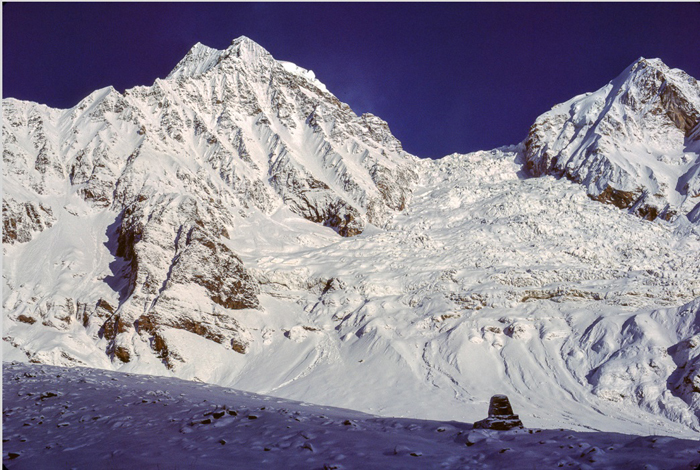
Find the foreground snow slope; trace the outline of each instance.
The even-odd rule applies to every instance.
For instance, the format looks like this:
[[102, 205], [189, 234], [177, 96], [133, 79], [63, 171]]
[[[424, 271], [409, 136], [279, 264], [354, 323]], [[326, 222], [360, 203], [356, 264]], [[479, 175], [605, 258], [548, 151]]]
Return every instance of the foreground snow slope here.
[[240, 38], [223, 52], [197, 44], [167, 79], [120, 94], [113, 89], [97, 90], [71, 110], [54, 110], [37, 104], [6, 100], [3, 104], [4, 174], [3, 355], [4, 359], [172, 376], [235, 387], [242, 390], [391, 416], [466, 421], [481, 419], [491, 394], [508, 393], [522, 418], [532, 426], [697, 436], [700, 411], [700, 228], [686, 216], [652, 222], [590, 199], [587, 187], [550, 176], [529, 178], [527, 145], [424, 161], [404, 153], [384, 122], [373, 116], [358, 116], [327, 91], [309, 71], [276, 60], [248, 38]]
[[4, 363], [3, 460], [9, 470], [48, 468], [220, 468], [378, 469], [397, 468], [554, 468], [558, 467], [601, 468], [695, 469], [700, 462], [696, 441], [654, 435], [642, 437], [611, 433], [529, 429], [507, 431], [473, 430], [471, 424], [452, 420], [442, 421], [384, 418], [338, 408], [329, 408], [175, 379], [112, 372], [83, 368], [65, 368], [14, 363]]

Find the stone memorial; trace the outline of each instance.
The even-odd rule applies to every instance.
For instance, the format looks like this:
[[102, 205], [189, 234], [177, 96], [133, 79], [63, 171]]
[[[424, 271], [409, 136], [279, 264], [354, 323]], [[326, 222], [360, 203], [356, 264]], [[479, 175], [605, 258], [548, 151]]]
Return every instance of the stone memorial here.
[[474, 429], [509, 430], [515, 428], [524, 428], [523, 424], [518, 415], [514, 414], [512, 407], [506, 395], [495, 395], [491, 397], [487, 418], [474, 423]]

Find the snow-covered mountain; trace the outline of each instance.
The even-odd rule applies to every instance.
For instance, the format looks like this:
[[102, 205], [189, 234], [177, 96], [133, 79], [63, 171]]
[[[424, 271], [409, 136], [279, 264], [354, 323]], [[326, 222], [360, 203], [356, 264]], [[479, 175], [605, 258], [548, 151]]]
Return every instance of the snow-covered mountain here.
[[[223, 52], [197, 44], [164, 80], [120, 93], [111, 88], [98, 90], [67, 111], [11, 99], [3, 100], [3, 262], [3, 359], [174, 376], [276, 396], [394, 416], [471, 421], [482, 418], [492, 394], [509, 394], [525, 425], [696, 436], [700, 426], [700, 230], [695, 215], [698, 150], [696, 81], [677, 86], [681, 71], [670, 71], [658, 61], [638, 62], [612, 84], [625, 92], [608, 98], [608, 90], [575, 99], [539, 117], [524, 144], [433, 161], [406, 154], [383, 120], [371, 115], [357, 116], [326, 89], [309, 70], [276, 59], [249, 38], [238, 38]], [[642, 188], [633, 212], [645, 216], [660, 197], [667, 203], [653, 222], [590, 198], [608, 192], [613, 202], [628, 188], [619, 181], [664, 192], [655, 200]], [[654, 65], [674, 88], [675, 118], [656, 112], [657, 95], [643, 93], [642, 69]], [[676, 145], [681, 126], [692, 127], [681, 143], [651, 164], [632, 150]], [[556, 169], [554, 150], [576, 157], [581, 178]], [[626, 133], [600, 133], [623, 110]], [[653, 165], [655, 177], [633, 179], [644, 165]], [[589, 121], [583, 136], [563, 140], [571, 126], [580, 130]]]
[[[243, 36], [222, 52], [197, 44], [166, 78], [149, 87], [138, 87], [121, 94], [112, 88], [97, 91], [69, 110], [61, 111], [10, 99], [4, 102], [5, 222], [4, 243], [25, 242], [61, 217], [61, 227], [72, 225], [81, 232], [88, 217], [101, 217], [97, 236], [106, 235], [105, 245], [118, 260], [105, 280], [105, 297], [85, 303], [74, 295], [76, 287], [69, 281], [63, 299], [51, 298], [45, 312], [57, 326], [77, 314], [90, 331], [111, 341], [108, 352], [126, 363], [137, 353], [131, 343], [136, 330], [155, 336], [156, 351], [168, 362], [167, 344], [154, 329], [163, 322], [172, 327], [189, 330], [234, 349], [245, 351], [247, 342], [236, 321], [217, 309], [258, 308], [259, 283], [252, 279], [227, 241], [237, 222], [254, 210], [267, 215], [284, 210], [332, 228], [345, 237], [361, 234], [368, 222], [384, 228], [394, 212], [403, 209], [410, 196], [410, 182], [416, 178], [411, 166], [415, 158], [405, 153], [384, 122], [372, 115], [357, 116], [314, 79], [312, 73], [288, 63], [277, 62], [260, 46]], [[192, 291], [204, 292], [213, 305], [192, 303]], [[53, 289], [55, 282], [45, 279], [40, 283]], [[61, 241], [77, 237], [58, 235]]]
[[539, 117], [531, 128], [526, 144], [525, 155], [528, 169], [536, 176], [547, 174], [566, 177], [585, 186], [590, 196], [597, 200], [615, 205], [651, 220], [659, 216], [667, 220], [685, 214], [694, 222], [700, 221], [700, 84], [682, 70], [668, 68], [660, 59], [640, 59], [600, 90], [573, 98]]

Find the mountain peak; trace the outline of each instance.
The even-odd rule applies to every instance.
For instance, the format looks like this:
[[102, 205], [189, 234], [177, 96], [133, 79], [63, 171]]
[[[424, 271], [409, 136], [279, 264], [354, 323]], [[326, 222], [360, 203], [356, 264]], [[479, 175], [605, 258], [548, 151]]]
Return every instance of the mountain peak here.
[[657, 58], [648, 59], [644, 57], [640, 57], [626, 67], [618, 76], [609, 83], [609, 85], [618, 88], [629, 88], [630, 84], [638, 84], [649, 82], [650, 77], [653, 83], [660, 83], [664, 81], [670, 69], [664, 62]]
[[229, 47], [237, 45], [244, 44], [252, 46], [256, 46], [262, 48], [262, 46], [261, 46], [250, 38], [244, 35], [241, 35], [231, 41], [231, 46]]
[[697, 91], [699, 86], [697, 80], [689, 75], [684, 71], [680, 69], [670, 67], [659, 58], [648, 58], [640, 57], [620, 74], [612, 83], [621, 85], [626, 82], [635, 83], [642, 85], [646, 84], [656, 88], [660, 87], [667, 82], [683, 90], [683, 94], [686, 95], [686, 99], [694, 99], [693, 96], [697, 95]]
[[640, 73], [645, 73], [651, 71], [659, 72], [663, 74], [667, 73], [670, 69], [661, 59], [655, 58], [648, 59], [641, 56], [620, 75], [624, 77], [629, 78]]
[[172, 79], [186, 77], [191, 77], [199, 75], [205, 72], [215, 65], [221, 55], [222, 51], [212, 48], [197, 42], [188, 52], [165, 79]]
[[257, 43], [246, 36], [240, 36], [232, 41], [229, 47], [224, 50], [220, 50], [206, 46], [199, 42], [195, 44], [185, 56], [168, 75], [166, 79], [174, 79], [188, 77], [196, 77], [206, 72], [226, 58], [231, 57], [239, 58], [247, 63], [253, 63], [263, 58], [268, 59], [273, 59], [269, 52]]
[[658, 68], [668, 68], [662, 60], [658, 58], [646, 58], [641, 56], [631, 65], [636, 66], [650, 66]]
[[681, 214], [687, 214], [698, 202], [694, 199], [700, 191], [700, 173], [698, 165], [698, 144], [695, 133], [700, 121], [700, 84], [682, 70], [669, 68], [661, 59], [640, 57], [615, 79], [595, 92], [580, 96], [554, 107], [551, 111], [540, 116], [532, 127], [526, 142], [526, 160], [533, 175], [549, 174], [566, 177], [584, 185], [593, 199], [610, 203], [651, 220], [660, 217], [669, 220]]
[[271, 54], [263, 47], [251, 39], [245, 36], [240, 36], [232, 41], [231, 45], [227, 49], [228, 52], [236, 53], [236, 56], [247, 60], [256, 59], [262, 57], [268, 57], [272, 58]]

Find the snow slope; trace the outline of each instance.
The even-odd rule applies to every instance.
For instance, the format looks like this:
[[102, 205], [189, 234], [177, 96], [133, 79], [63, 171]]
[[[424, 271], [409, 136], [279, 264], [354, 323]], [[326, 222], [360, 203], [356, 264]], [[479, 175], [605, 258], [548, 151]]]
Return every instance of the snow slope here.
[[3, 359], [178, 377], [274, 396], [390, 416], [470, 422], [483, 418], [491, 395], [505, 392], [529, 426], [697, 438], [700, 427], [700, 320], [700, 228], [687, 217], [652, 222], [591, 199], [588, 187], [555, 176], [529, 177], [529, 146], [523, 145], [427, 161], [406, 154], [380, 118], [356, 115], [317, 83], [309, 71], [277, 61], [248, 38], [239, 38], [224, 52], [197, 44], [166, 79], [119, 94], [113, 89], [98, 90], [69, 111], [13, 100], [4, 100]]
[[3, 460], [8, 469], [65, 468], [86, 469], [97, 468], [232, 468], [348, 469], [355, 468], [381, 469], [390, 468], [553, 468], [557, 467], [602, 468], [694, 469], [700, 462], [696, 441], [653, 435], [641, 437], [601, 432], [575, 432], [564, 430], [519, 429], [508, 431], [474, 430], [470, 423], [377, 417], [345, 409], [323, 407], [181, 380], [78, 368], [65, 368], [14, 363], [6, 363], [3, 372], [6, 396], [3, 412]]

